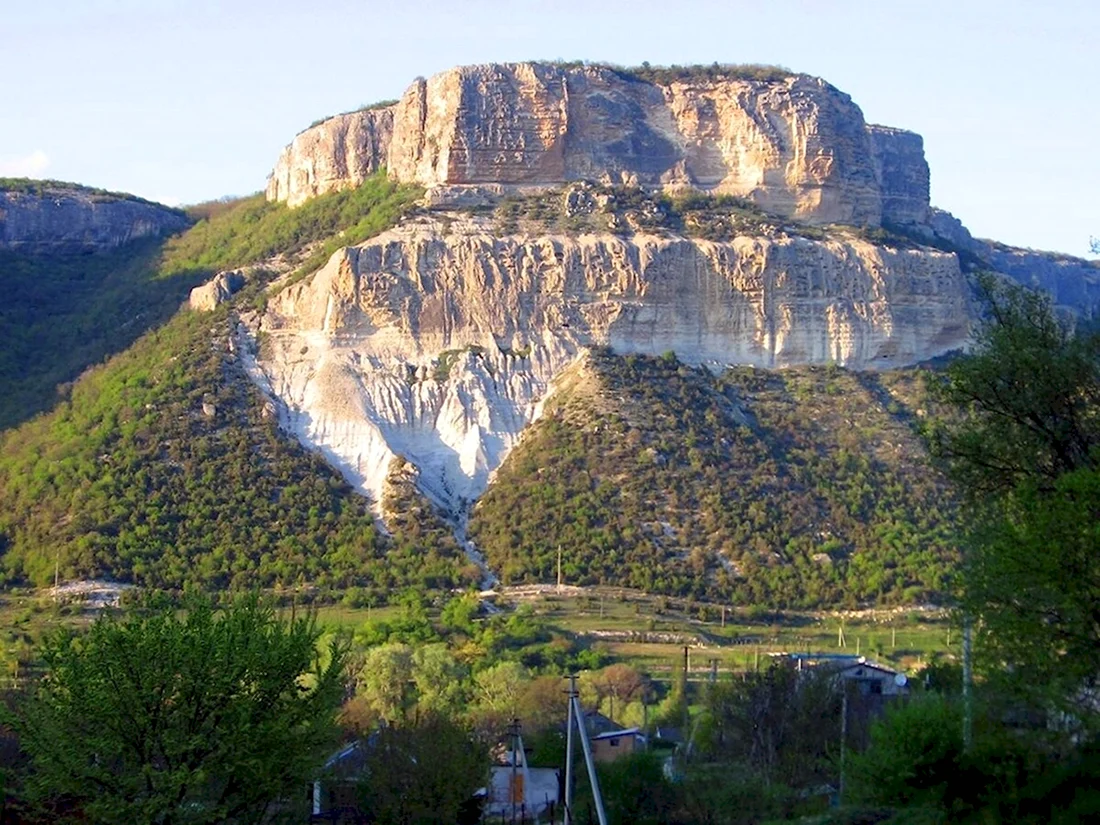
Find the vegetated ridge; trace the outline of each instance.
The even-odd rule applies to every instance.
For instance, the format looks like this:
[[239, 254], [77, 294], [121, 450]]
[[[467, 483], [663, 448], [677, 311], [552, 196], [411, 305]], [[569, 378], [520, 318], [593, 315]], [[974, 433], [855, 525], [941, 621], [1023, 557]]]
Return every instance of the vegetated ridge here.
[[942, 599], [957, 554], [954, 539], [955, 503], [949, 484], [929, 466], [926, 450], [910, 424], [911, 405], [921, 397], [919, 372], [854, 373], [835, 367], [811, 367], [773, 372], [735, 367], [717, 376], [678, 363], [674, 357], [617, 356], [598, 349], [561, 376], [544, 416], [524, 434], [473, 511], [468, 530], [504, 583], [554, 582], [559, 548], [565, 583], [619, 585], [655, 592], [787, 607], [923, 602]]

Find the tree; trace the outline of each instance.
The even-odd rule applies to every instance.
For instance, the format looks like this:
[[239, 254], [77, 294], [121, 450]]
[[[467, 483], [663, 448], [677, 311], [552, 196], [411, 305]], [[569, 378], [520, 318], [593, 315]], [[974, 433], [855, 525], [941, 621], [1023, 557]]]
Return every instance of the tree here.
[[852, 755], [849, 783], [852, 798], [867, 803], [908, 809], [905, 821], [922, 821], [916, 811], [941, 814], [926, 818], [931, 821], [970, 822], [1051, 822], [1050, 816], [1023, 819], [1019, 806], [1022, 789], [1037, 766], [1033, 747], [1005, 728], [1001, 720], [980, 712], [974, 741], [969, 749], [964, 747], [962, 732], [962, 710], [953, 699], [935, 694], [918, 694], [905, 703], [893, 703], [872, 725], [868, 750]]
[[1100, 334], [1091, 329], [1076, 329], [1056, 316], [1048, 298], [989, 277], [981, 281], [989, 312], [972, 352], [954, 362], [931, 386], [934, 396], [954, 410], [930, 428], [931, 443], [969, 495], [972, 524], [962, 574], [962, 605], [974, 619], [979, 647], [992, 675], [1010, 674], [1011, 682], [1045, 704], [1068, 704], [1079, 722], [1095, 716], [1093, 696], [1100, 676], [1100, 457]]
[[[620, 758], [612, 762], [600, 764], [598, 770], [602, 795], [607, 811], [609, 822], [615, 825], [641, 825], [668, 822], [678, 803], [676, 789], [669, 781], [664, 773], [660, 757], [653, 753], [638, 753]], [[576, 809], [583, 810], [587, 802], [587, 785], [583, 784]]]
[[358, 691], [380, 718], [388, 722], [403, 722], [412, 704], [412, 686], [414, 668], [413, 649], [408, 645], [401, 643], [390, 643], [373, 648], [368, 653], [358, 678]]
[[1026, 479], [1047, 490], [1060, 475], [1079, 468], [1098, 469], [1100, 458], [1100, 334], [1075, 330], [1055, 315], [1049, 297], [984, 275], [978, 283], [988, 311], [971, 352], [953, 362], [943, 374], [929, 384], [934, 398], [962, 413], [962, 419], [934, 421], [928, 431], [934, 451], [946, 461], [973, 499], [1005, 496]]
[[621, 714], [629, 702], [642, 692], [645, 684], [644, 679], [640, 673], [625, 663], [616, 663], [604, 668], [597, 676], [597, 682], [602, 688], [601, 692], [612, 699], [612, 706], [609, 716], [613, 717], [616, 704]]
[[799, 785], [817, 781], [831, 781], [835, 775], [832, 763], [840, 736], [843, 683], [832, 673], [822, 670], [802, 672], [777, 664], [762, 672], [747, 674], [744, 680], [714, 684], [707, 692], [705, 727], [700, 733], [699, 747], [713, 756], [740, 763], [747, 773], [752, 772], [767, 780]]
[[418, 711], [451, 717], [457, 714], [465, 700], [465, 669], [456, 661], [443, 642], [419, 647], [413, 655], [413, 680], [416, 688]]
[[498, 713], [511, 714], [515, 712], [524, 686], [529, 678], [528, 672], [521, 664], [511, 661], [502, 661], [481, 672], [477, 673], [474, 680], [479, 704], [486, 709]]
[[79, 804], [85, 821], [105, 823], [180, 823], [261, 822], [277, 801], [300, 797], [299, 788], [308, 780], [334, 738], [334, 716], [343, 691], [344, 648], [337, 642], [324, 651], [313, 615], [285, 620], [253, 596], [217, 612], [207, 600], [192, 599], [182, 617], [172, 608], [135, 608], [122, 617], [106, 612], [83, 634], [62, 630], [45, 642], [42, 653], [46, 675], [10, 719], [34, 768], [27, 781], [29, 794], [42, 804], [61, 797]]
[[475, 792], [488, 784], [490, 762], [488, 748], [469, 731], [449, 719], [429, 714], [415, 726], [394, 726], [382, 728], [364, 745], [367, 754], [364, 775], [359, 791], [363, 809], [370, 814], [370, 821], [402, 825], [427, 825], [431, 823], [478, 822], [480, 811], [470, 809]]

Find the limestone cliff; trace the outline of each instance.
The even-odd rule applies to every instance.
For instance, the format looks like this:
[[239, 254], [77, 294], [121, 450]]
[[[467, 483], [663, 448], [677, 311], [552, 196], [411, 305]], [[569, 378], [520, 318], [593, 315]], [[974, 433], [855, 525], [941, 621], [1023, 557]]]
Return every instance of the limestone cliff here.
[[956, 256], [930, 249], [887, 249], [843, 234], [824, 241], [789, 236], [741, 237], [725, 243], [655, 235], [493, 236], [486, 220], [425, 217], [335, 254], [322, 271], [272, 296], [261, 322], [264, 344], [259, 363], [265, 385], [285, 403], [284, 421], [304, 442], [321, 450], [377, 502], [391, 461], [399, 454], [420, 467], [420, 485], [440, 504], [456, 512], [478, 495], [525, 426], [536, 418], [556, 376], [590, 345], [609, 345], [618, 353], [660, 354], [671, 350], [688, 363], [720, 365], [736, 363], [770, 367], [831, 361], [862, 369], [911, 363], [963, 346], [969, 330], [970, 294]]
[[[397, 456], [415, 464], [423, 491], [459, 518], [554, 391], [555, 382], [589, 347], [606, 344], [619, 354], [671, 352], [690, 364], [776, 367], [833, 362], [862, 370], [907, 365], [966, 346], [975, 308], [962, 266], [986, 265], [1028, 284], [1053, 290], [1057, 300], [1091, 316], [1100, 305], [1100, 271], [1089, 264], [974, 240], [959, 222], [929, 205], [929, 172], [920, 135], [866, 122], [851, 98], [816, 77], [779, 72], [749, 73], [718, 69], [636, 74], [603, 66], [522, 63], [461, 67], [415, 82], [397, 103], [331, 118], [298, 135], [276, 163], [266, 195], [293, 206], [324, 192], [355, 184], [384, 165], [396, 180], [423, 185], [432, 211], [367, 243], [341, 250], [314, 276], [274, 293], [251, 331], [264, 333], [251, 373], [282, 405], [283, 424], [324, 453], [379, 504], [388, 470]], [[661, 210], [651, 192], [687, 189], [754, 201], [758, 210], [739, 203], [723, 224], [719, 203], [709, 200], [709, 226], [642, 221], [635, 210], [593, 217], [601, 199]], [[500, 224], [445, 209], [561, 187], [565, 190], [510, 202], [562, 206], [558, 222]], [[891, 231], [874, 235], [850, 227], [884, 225]], [[628, 185], [619, 189], [576, 183], [572, 180]], [[896, 243], [871, 244], [866, 237], [892, 238]], [[683, 237], [679, 231], [722, 240]], [[805, 224], [840, 224], [823, 230]]]
[[66, 252], [110, 249], [142, 237], [166, 235], [186, 228], [190, 221], [182, 212], [134, 197], [105, 192], [75, 185], [44, 181], [17, 180], [0, 182], [0, 249], [34, 252]]
[[378, 107], [337, 115], [299, 133], [282, 154], [267, 183], [266, 196], [269, 201], [286, 201], [293, 207], [311, 197], [357, 185], [384, 165], [393, 130], [393, 107]]
[[920, 221], [928, 207], [928, 174], [919, 135], [868, 125], [850, 97], [818, 78], [795, 74], [760, 79], [712, 72], [664, 83], [645, 82], [622, 70], [598, 66], [521, 63], [459, 67], [413, 83], [396, 105], [331, 118], [298, 135], [281, 155], [269, 179], [268, 198], [296, 205], [319, 193], [358, 182], [367, 173], [385, 165], [396, 180], [417, 183], [433, 190], [476, 188], [500, 191], [515, 187], [556, 186], [568, 181], [606, 179], [668, 189], [688, 188], [749, 198], [768, 211], [812, 222], [874, 225]]

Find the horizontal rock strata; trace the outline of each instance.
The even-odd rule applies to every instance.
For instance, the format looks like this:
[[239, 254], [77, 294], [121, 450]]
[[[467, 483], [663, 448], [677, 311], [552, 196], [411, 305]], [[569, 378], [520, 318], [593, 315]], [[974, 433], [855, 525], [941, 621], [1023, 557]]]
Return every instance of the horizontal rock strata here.
[[669, 350], [691, 364], [754, 364], [765, 367], [832, 362], [862, 369], [912, 363], [963, 346], [969, 331], [970, 295], [956, 256], [930, 249], [885, 249], [852, 237], [821, 241], [792, 237], [740, 237], [725, 243], [657, 236], [494, 237], [477, 221], [457, 221], [444, 233], [439, 221], [424, 218], [337, 253], [321, 271], [271, 297], [261, 325], [265, 342], [260, 364], [268, 386], [285, 404], [285, 423], [306, 443], [320, 449], [377, 502], [392, 457], [400, 454], [421, 468], [420, 485], [441, 505], [456, 511], [480, 493], [525, 426], [536, 418], [556, 376], [590, 345], [609, 345], [618, 353], [661, 354]]
[[672, 189], [688, 188], [749, 198], [766, 210], [812, 222], [874, 225], [920, 221], [928, 207], [928, 172], [919, 135], [868, 125], [850, 97], [818, 78], [795, 74], [768, 80], [701, 74], [697, 78], [655, 85], [608, 67], [521, 63], [461, 67], [415, 82], [394, 106], [337, 116], [301, 133], [282, 153], [269, 179], [267, 198], [296, 205], [315, 195], [360, 182], [365, 175], [385, 165], [395, 179], [430, 188], [554, 186], [579, 179], [606, 180]]

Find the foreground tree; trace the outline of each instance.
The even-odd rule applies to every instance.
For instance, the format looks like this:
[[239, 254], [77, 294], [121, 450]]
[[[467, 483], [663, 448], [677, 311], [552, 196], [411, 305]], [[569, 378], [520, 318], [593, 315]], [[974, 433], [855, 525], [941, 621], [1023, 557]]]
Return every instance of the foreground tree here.
[[740, 764], [744, 775], [754, 774], [766, 781], [798, 786], [833, 780], [835, 773], [834, 761], [841, 731], [842, 686], [832, 673], [822, 670], [800, 673], [791, 668], [776, 664], [762, 672], [746, 674], [746, 679], [714, 684], [706, 693], [705, 711], [696, 742], [708, 758]]
[[1050, 490], [1057, 478], [1075, 469], [1100, 469], [1100, 335], [1057, 318], [1048, 296], [984, 275], [978, 283], [988, 311], [970, 353], [952, 363], [931, 386], [935, 398], [964, 414], [950, 421], [937, 421], [929, 431], [936, 453], [947, 459], [955, 476], [964, 483], [973, 503], [1009, 496], [1025, 480], [1041, 490]]
[[981, 281], [989, 312], [971, 353], [955, 362], [932, 386], [934, 397], [955, 410], [929, 429], [933, 446], [968, 493], [973, 528], [964, 557], [962, 605], [974, 619], [980, 649], [992, 675], [1009, 673], [1014, 684], [1045, 704], [1063, 703], [1079, 723], [1094, 718], [1100, 663], [1100, 335], [1085, 328], [1074, 329], [1056, 316], [1048, 298], [988, 276]]
[[344, 649], [334, 642], [326, 651], [319, 648], [320, 633], [312, 616], [285, 620], [255, 598], [246, 598], [219, 612], [207, 601], [192, 601], [183, 617], [172, 609], [134, 610], [122, 617], [104, 613], [85, 634], [65, 633], [50, 638], [43, 651], [46, 675], [11, 720], [34, 766], [27, 781], [28, 793], [43, 806], [62, 798], [83, 810], [83, 821], [106, 823], [164, 823], [266, 822], [278, 811], [289, 812], [284, 800], [305, 796], [300, 792], [332, 743], [334, 714], [343, 693]]
[[469, 730], [443, 716], [428, 714], [415, 725], [382, 727], [362, 744], [366, 755], [362, 781], [359, 788], [362, 809], [369, 814], [370, 821], [395, 825], [428, 825], [432, 823], [479, 822], [481, 809], [474, 794], [488, 785], [491, 763], [488, 747]]

